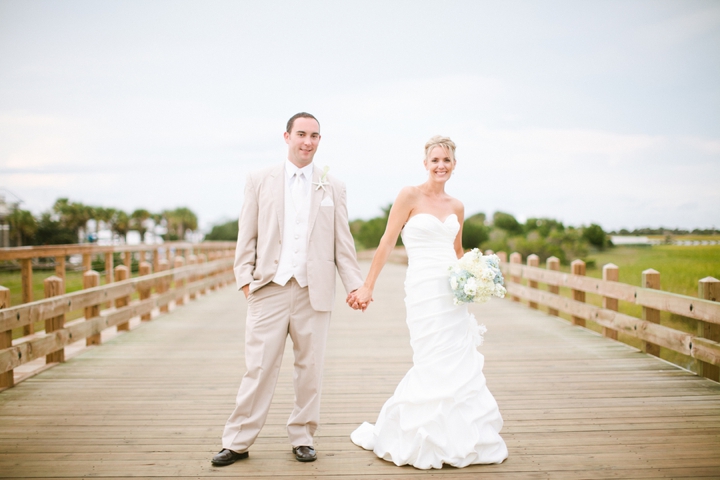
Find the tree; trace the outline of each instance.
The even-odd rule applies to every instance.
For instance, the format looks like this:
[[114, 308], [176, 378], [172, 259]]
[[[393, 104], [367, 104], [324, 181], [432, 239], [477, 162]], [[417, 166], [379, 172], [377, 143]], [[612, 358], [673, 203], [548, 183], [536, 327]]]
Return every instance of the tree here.
[[486, 218], [484, 213], [477, 213], [467, 218], [466, 218], [463, 224], [462, 241], [462, 245], [463, 249], [479, 248], [481, 244], [486, 243], [489, 239], [489, 229], [485, 224], [485, 220]]
[[151, 217], [151, 213], [145, 209], [137, 209], [131, 213], [130, 218], [130, 229], [137, 230], [140, 234], [141, 238], [144, 238], [147, 228], [145, 222]]
[[71, 202], [66, 198], [59, 198], [53, 206], [53, 211], [59, 216], [59, 222], [62, 227], [75, 233], [76, 237], [74, 243], [78, 242], [80, 229], [84, 229], [89, 219], [94, 218], [94, 208], [78, 202]]
[[210, 232], [205, 238], [205, 240], [226, 241], [236, 241], [238, 236], [239, 231], [238, 220], [233, 220], [222, 224], [213, 226], [212, 230]]
[[55, 219], [51, 213], [45, 211], [38, 222], [37, 230], [35, 234], [35, 245], [47, 245], [66, 244], [77, 243], [78, 238], [76, 232], [61, 224], [59, 220]]
[[521, 224], [517, 221], [513, 215], [499, 211], [494, 213], [493, 218], [493, 225], [498, 228], [502, 229], [506, 231], [512, 235], [519, 235], [523, 233], [523, 228]]
[[582, 237], [586, 240], [593, 246], [601, 250], [603, 250], [608, 244], [608, 240], [607, 236], [602, 227], [596, 224], [592, 224], [582, 229]]
[[197, 229], [198, 225], [198, 220], [196, 214], [186, 207], [180, 207], [173, 210], [166, 210], [162, 213], [167, 222], [168, 234], [168, 240], [183, 240], [185, 237], [185, 233], [190, 230], [193, 231]]
[[15, 209], [7, 218], [10, 228], [10, 238], [14, 240], [17, 246], [29, 245], [32, 244], [38, 226], [35, 218], [30, 211], [18, 209]]
[[127, 213], [121, 210], [116, 210], [110, 222], [110, 227], [113, 232], [116, 233], [124, 239], [126, 239], [127, 232], [130, 230], [130, 219]]

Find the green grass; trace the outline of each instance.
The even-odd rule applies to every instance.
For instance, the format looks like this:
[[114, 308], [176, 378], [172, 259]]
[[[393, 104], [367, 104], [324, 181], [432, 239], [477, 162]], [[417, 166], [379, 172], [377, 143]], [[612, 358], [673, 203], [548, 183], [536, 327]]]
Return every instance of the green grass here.
[[[593, 261], [595, 266], [588, 268], [586, 274], [591, 277], [602, 278], [602, 267], [609, 262], [619, 266], [619, 282], [641, 287], [642, 272], [650, 268], [660, 272], [661, 290], [689, 296], [698, 296], [698, 280], [709, 276], [720, 280], [720, 245], [692, 246], [661, 245], [649, 247], [617, 247], [604, 251], [590, 254], [587, 259], [589, 263]], [[670, 328], [694, 334], [697, 330], [697, 320], [661, 311], [661, 324]], [[672, 363], [693, 371], [697, 369], [694, 359], [662, 347], [660, 357]], [[642, 306], [620, 301], [619, 312], [638, 318], [642, 318]], [[620, 332], [618, 340], [637, 348], [641, 348], [641, 341]], [[586, 293], [586, 302], [598, 306], [602, 306], [602, 297], [594, 294]], [[598, 332], [602, 332], [602, 327], [588, 320], [587, 328]], [[567, 297], [572, 296], [569, 288], [560, 288], [560, 294]], [[570, 272], [570, 266], [561, 266], [561, 271]], [[570, 321], [570, 315], [560, 313], [562, 318]], [[548, 309], [541, 307], [544, 312]]]

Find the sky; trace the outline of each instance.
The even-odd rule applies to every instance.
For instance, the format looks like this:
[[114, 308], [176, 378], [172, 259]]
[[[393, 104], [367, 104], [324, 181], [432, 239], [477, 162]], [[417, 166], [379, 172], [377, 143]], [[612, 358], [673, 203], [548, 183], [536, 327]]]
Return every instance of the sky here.
[[282, 136], [288, 117], [299, 111], [311, 112], [320, 120], [322, 137], [314, 162], [347, 183], [349, 218], [373, 218], [393, 200], [402, 187], [424, 182], [423, 145], [435, 134], [450, 136], [457, 145], [457, 169], [446, 190], [464, 202], [466, 213], [505, 211], [521, 219], [547, 216], [575, 226], [597, 223], [607, 230], [644, 227], [720, 228], [720, 1], [457, 1], [394, 0], [298, 1], [80, 1], [0, 0], [0, 186], [22, 199], [21, 207], [40, 214], [62, 196], [90, 205], [156, 211], [185, 206], [196, 212], [204, 229], [239, 216], [246, 172], [285, 161], [287, 148]]

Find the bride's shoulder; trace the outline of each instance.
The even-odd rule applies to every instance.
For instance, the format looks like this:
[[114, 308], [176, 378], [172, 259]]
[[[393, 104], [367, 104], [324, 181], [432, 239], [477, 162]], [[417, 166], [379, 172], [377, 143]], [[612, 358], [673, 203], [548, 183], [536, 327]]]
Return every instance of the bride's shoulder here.
[[398, 195], [398, 199], [404, 198], [409, 199], [420, 197], [421, 193], [420, 189], [416, 186], [404, 186], [400, 191]]
[[453, 197], [450, 197], [451, 205], [453, 211], [457, 214], [458, 218], [463, 218], [464, 216], [464, 206], [462, 202], [458, 199]]

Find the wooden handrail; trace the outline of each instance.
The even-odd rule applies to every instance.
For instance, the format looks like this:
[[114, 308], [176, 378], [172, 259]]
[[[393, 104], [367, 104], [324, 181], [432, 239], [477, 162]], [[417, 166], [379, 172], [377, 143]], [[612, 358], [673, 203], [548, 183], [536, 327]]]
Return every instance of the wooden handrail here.
[[143, 252], [152, 251], [164, 248], [168, 249], [196, 251], [203, 251], [226, 250], [235, 248], [235, 242], [214, 242], [191, 243], [187, 242], [168, 242], [160, 244], [120, 245], [103, 246], [92, 244], [73, 244], [42, 246], [33, 246], [0, 248], [0, 261], [55, 257], [82, 254], [97, 254], [111, 252], [115, 253], [132, 252]]
[[[715, 300], [720, 289], [720, 281], [709, 277], [699, 281], [700, 298], [692, 297], [659, 290], [659, 273], [653, 270], [643, 272], [645, 287], [624, 284], [617, 281], [617, 266], [610, 264], [603, 274], [607, 279], [596, 279], [584, 275], [584, 263], [577, 261], [576, 274], [559, 272], [553, 268], [539, 268], [534, 258], [526, 265], [522, 265], [519, 253], [510, 254], [511, 263], [502, 263], [501, 268], [504, 274], [509, 297], [517, 301], [524, 300], [533, 308], [543, 304], [553, 316], [563, 312], [571, 316], [574, 324], [582, 326], [587, 319], [601, 326], [606, 337], [617, 340], [617, 331], [642, 341], [642, 350], [657, 356], [661, 347], [695, 358], [698, 373], [716, 381], [720, 381], [720, 302]], [[697, 320], [697, 334], [677, 330], [660, 324], [660, 310]], [[618, 299], [643, 307], [643, 319], [618, 312]], [[603, 298], [603, 308], [585, 303], [584, 293], [597, 294]], [[559, 295], [558, 287], [566, 287], [572, 290], [573, 299]], [[547, 291], [538, 289], [538, 283], [547, 284]], [[527, 287], [521, 284], [522, 279], [527, 280]], [[557, 263], [548, 261], [548, 267]]]
[[503, 264], [503, 271], [506, 277], [518, 277], [555, 286], [560, 286], [621, 300], [639, 305], [680, 315], [711, 323], [720, 324], [720, 303], [670, 292], [636, 286], [584, 276], [576, 275], [518, 264]]
[[[186, 266], [181, 255], [174, 255], [172, 264], [176, 268], [168, 269], [169, 261], [158, 259], [158, 245], [122, 247], [75, 246], [24, 248], [19, 254], [17, 249], [3, 249], [5, 254], [10, 250], [27, 266], [32, 258], [48, 255], [64, 259], [64, 255], [82, 253], [87, 270], [84, 277], [85, 290], [64, 294], [64, 262], [60, 262], [63, 270], [46, 280], [46, 299], [34, 301], [25, 292], [25, 283], [31, 285], [32, 270], [23, 273], [23, 296], [31, 301], [12, 307], [9, 306], [9, 292], [1, 287], [0, 318], [0, 389], [14, 386], [13, 368], [44, 356], [47, 364], [64, 361], [64, 347], [85, 338], [88, 345], [100, 345], [100, 334], [104, 329], [117, 326], [118, 331], [129, 329], [129, 320], [137, 316], [150, 321], [152, 311], [157, 307], [160, 314], [169, 311], [168, 306], [172, 301], [177, 306], [184, 304], [185, 295], [192, 299], [225, 284], [234, 283], [233, 264], [234, 242], [210, 242], [203, 244], [175, 243], [173, 247], [189, 255], [192, 251], [211, 252], [212, 261], [208, 262], [206, 254], [200, 253], [201, 262], [190, 262]], [[86, 255], [122, 251], [126, 252], [124, 263], [129, 264], [131, 251], [153, 251], [153, 262], [161, 271], [128, 279], [129, 265], [120, 265], [115, 268], [115, 277], [109, 271], [107, 278], [117, 280], [97, 287], [98, 273], [90, 270]], [[34, 325], [44, 320], [47, 328], [42, 336], [32, 335]], [[83, 318], [65, 323], [66, 314], [79, 310], [84, 311]], [[12, 342], [12, 330], [22, 328], [25, 337]], [[142, 272], [152, 272], [150, 264], [143, 261], [145, 254], [141, 253]], [[140, 300], [130, 302], [130, 295], [140, 293]], [[114, 307], [101, 311], [100, 305], [114, 305]]]

